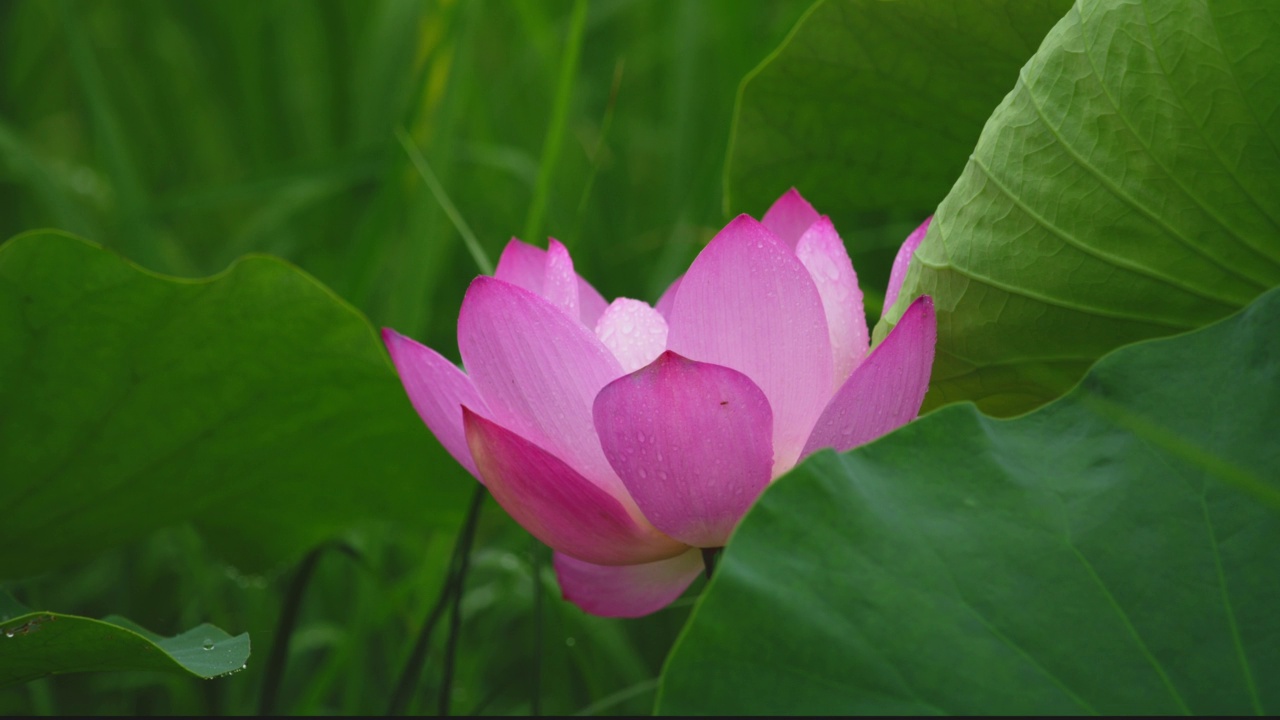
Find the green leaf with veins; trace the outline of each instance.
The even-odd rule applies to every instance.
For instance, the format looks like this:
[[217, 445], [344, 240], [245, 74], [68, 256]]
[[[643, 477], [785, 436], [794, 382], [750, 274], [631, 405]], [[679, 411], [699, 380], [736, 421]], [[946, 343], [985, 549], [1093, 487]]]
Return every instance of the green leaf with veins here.
[[1079, 1], [1052, 31], [988, 123], [960, 179], [942, 203], [912, 265], [900, 298], [875, 331], [882, 338], [914, 296], [932, 294], [940, 316], [937, 355], [926, 409], [968, 398], [989, 412], [1005, 415], [1026, 411], [1063, 393], [1103, 354], [1126, 343], [1196, 328], [1228, 315], [1280, 281], [1280, 4], [1269, 0], [1129, 0], [1122, 2]]
[[884, 290], [893, 255], [907, 234], [937, 207], [961, 171], [986, 120], [1016, 80], [1018, 72], [1059, 18], [1070, 8], [1070, 0], [899, 0], [829, 0], [815, 4], [780, 48], [744, 79], [740, 89], [725, 176], [725, 212], [759, 214], [794, 184], [821, 213], [830, 215], [849, 246], [863, 286]]
[[738, 527], [663, 672], [659, 711], [680, 714], [1274, 714], [1280, 711], [1280, 478], [1280, 293], [1272, 290], [1242, 312], [1191, 334], [1132, 345], [1104, 357], [1071, 393], [1034, 413], [1006, 421], [981, 415], [970, 403], [948, 406], [848, 454], [821, 451], [770, 487]]

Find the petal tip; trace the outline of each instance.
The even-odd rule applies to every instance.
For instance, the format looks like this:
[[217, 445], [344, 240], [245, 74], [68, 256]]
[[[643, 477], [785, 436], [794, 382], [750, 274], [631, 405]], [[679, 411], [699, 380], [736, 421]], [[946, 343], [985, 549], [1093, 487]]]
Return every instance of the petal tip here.
[[762, 241], [766, 238], [775, 242], [780, 242], [778, 236], [764, 224], [749, 215], [744, 213], [739, 215], [729, 222], [712, 240], [710, 244], [731, 239], [742, 241]]
[[935, 305], [931, 296], [927, 295], [920, 295], [912, 301], [908, 308], [904, 313], [904, 317], [909, 313], [918, 313], [930, 318], [936, 314]]

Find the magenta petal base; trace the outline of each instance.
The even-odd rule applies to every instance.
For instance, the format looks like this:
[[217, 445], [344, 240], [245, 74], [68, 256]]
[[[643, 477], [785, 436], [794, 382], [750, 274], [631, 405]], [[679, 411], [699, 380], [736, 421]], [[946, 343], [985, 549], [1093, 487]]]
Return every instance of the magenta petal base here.
[[554, 566], [564, 598], [591, 614], [604, 617], [634, 618], [650, 614], [668, 605], [680, 596], [704, 568], [700, 550], [691, 550], [673, 558], [651, 563], [623, 566], [603, 566], [590, 564], [559, 553], [554, 556]]
[[676, 539], [693, 546], [707, 548], [724, 546], [733, 528], [771, 478], [773, 417], [765, 395], [746, 375], [721, 365], [694, 362], [667, 350], [651, 364], [604, 387], [596, 398], [593, 415], [605, 454], [645, 516], [656, 527]]
[[679, 554], [685, 546], [661, 534], [641, 518], [639, 522], [620, 501], [584, 478], [564, 462], [525, 439], [498, 425], [464, 409], [464, 426], [471, 453], [495, 500], [530, 533], [554, 549], [592, 563], [615, 565], [650, 562]]

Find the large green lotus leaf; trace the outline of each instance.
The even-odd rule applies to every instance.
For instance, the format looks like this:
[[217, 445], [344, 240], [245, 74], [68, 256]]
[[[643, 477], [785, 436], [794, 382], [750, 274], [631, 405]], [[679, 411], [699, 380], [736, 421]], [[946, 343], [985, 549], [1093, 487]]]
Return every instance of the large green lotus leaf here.
[[109, 617], [102, 620], [51, 612], [34, 612], [18, 603], [12, 596], [0, 590], [0, 687], [23, 682], [50, 675], [80, 672], [124, 670], [151, 670], [185, 673], [205, 680], [236, 672], [243, 668], [250, 653], [249, 635], [243, 634], [233, 637], [217, 627], [205, 624], [173, 637], [166, 638], [146, 630], [124, 618]]
[[770, 488], [740, 525], [663, 673], [660, 710], [671, 713], [907, 714], [1276, 714], [1280, 709], [1280, 449], [1280, 291], [1275, 289], [1236, 316], [1192, 334], [1133, 345], [1106, 356], [1070, 394], [1034, 413], [1007, 421], [981, 415], [970, 403], [948, 406], [848, 454], [818, 453]]
[[900, 301], [885, 317], [894, 322], [915, 295], [932, 294], [939, 313], [938, 354], [926, 408], [969, 398], [996, 415], [1023, 412], [1063, 393], [1099, 356], [1123, 344], [1198, 327], [1229, 314], [1280, 281], [1280, 3], [1269, 0], [1103, 2], [1081, 0], [1051, 32], [985, 128], [962, 175], [939, 209], [908, 276]]
[[1018, 72], [1059, 18], [1070, 8], [1070, 0], [828, 0], [815, 5], [778, 50], [742, 81], [725, 176], [725, 210], [758, 215], [794, 184], [819, 211], [830, 215], [849, 243], [862, 283], [883, 289], [888, 278], [887, 263], [908, 232], [935, 209], [960, 174], [985, 121], [1016, 80]]
[[422, 523], [456, 524], [468, 484], [448, 475], [460, 474], [414, 413], [374, 330], [362, 316], [310, 277], [282, 260], [247, 257], [219, 276], [194, 282], [154, 275], [97, 246], [58, 233], [42, 232], [18, 236], [0, 248], [0, 506], [0, 577], [22, 576], [89, 557], [98, 551], [174, 523], [194, 521], [229, 559], [248, 571], [272, 566], [357, 521], [378, 518]]

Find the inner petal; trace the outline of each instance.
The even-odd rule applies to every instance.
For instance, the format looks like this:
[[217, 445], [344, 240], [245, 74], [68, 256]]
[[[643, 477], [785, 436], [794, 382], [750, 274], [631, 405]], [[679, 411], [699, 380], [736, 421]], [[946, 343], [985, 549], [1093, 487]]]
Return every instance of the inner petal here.
[[554, 238], [550, 238], [546, 256], [542, 295], [552, 303], [563, 310], [571, 317], [576, 318], [580, 317], [579, 306], [579, 279], [574, 269], [573, 263], [567, 249]]
[[597, 322], [595, 329], [596, 336], [613, 354], [627, 374], [651, 364], [666, 348], [668, 329], [666, 321], [660, 313], [644, 302], [627, 298], [618, 298], [606, 309]]

